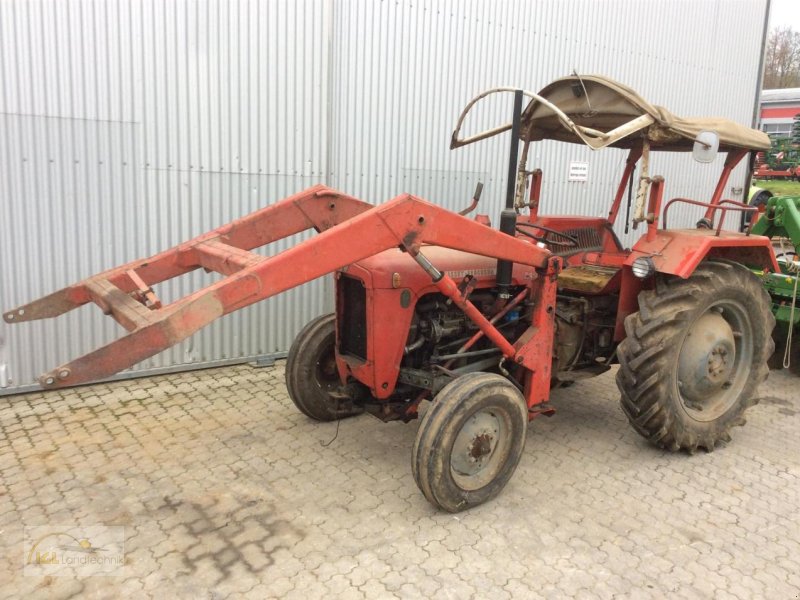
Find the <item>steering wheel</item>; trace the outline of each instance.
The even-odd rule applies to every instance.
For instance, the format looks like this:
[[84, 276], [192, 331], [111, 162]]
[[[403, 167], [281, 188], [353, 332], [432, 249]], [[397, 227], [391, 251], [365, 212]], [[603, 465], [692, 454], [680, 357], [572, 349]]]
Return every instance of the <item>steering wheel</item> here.
[[[577, 238], [571, 235], [540, 225], [532, 223], [517, 223], [515, 230], [521, 234], [531, 238], [539, 242], [555, 246], [571, 248], [579, 248], [579, 242]], [[528, 227], [540, 230], [546, 232], [544, 236], [538, 236], [522, 228]], [[550, 234], [562, 239], [563, 241], [547, 239]]]

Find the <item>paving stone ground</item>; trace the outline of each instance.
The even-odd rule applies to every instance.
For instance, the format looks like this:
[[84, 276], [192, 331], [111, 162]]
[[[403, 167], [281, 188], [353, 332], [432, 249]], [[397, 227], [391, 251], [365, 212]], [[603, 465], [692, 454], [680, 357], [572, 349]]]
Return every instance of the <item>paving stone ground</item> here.
[[[630, 428], [618, 407], [613, 373], [553, 393], [558, 414], [531, 423], [524, 455], [513, 480], [496, 500], [457, 516], [436, 511], [418, 491], [410, 472], [410, 449], [419, 424], [383, 424], [367, 415], [342, 422], [335, 441], [336, 424], [316, 424], [294, 410], [283, 383], [283, 365], [267, 368], [243, 366], [0, 398], [0, 596], [7, 598], [422, 598], [644, 598], [797, 599], [800, 587], [800, 377], [774, 371], [760, 390], [761, 403], [749, 411], [747, 426], [734, 430], [732, 443], [709, 454], [668, 454], [651, 447]], [[123, 525], [126, 534], [125, 565], [115, 577], [24, 577], [24, 525]]]

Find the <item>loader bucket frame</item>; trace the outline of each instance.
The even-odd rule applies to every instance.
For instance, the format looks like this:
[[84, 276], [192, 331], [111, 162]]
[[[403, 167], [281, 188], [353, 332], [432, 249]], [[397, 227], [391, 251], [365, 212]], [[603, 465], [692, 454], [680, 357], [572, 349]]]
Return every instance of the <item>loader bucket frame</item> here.
[[[555, 295], [555, 280], [561, 260], [527, 241], [510, 236], [406, 193], [376, 207], [320, 184], [151, 257], [102, 272], [35, 301], [4, 313], [4, 321], [12, 323], [55, 317], [91, 302], [125, 328], [128, 334], [95, 351], [85, 355], [40, 376], [39, 383], [46, 388], [59, 388], [106, 378], [180, 342], [218, 318], [393, 247], [408, 251], [428, 273], [438, 288], [451, 299], [477, 324], [480, 330], [502, 350], [504, 356], [536, 373], [536, 384], [528, 377], [529, 390], [542, 385], [545, 398], [549, 387], [549, 356]], [[532, 266], [542, 275], [538, 285], [547, 287], [546, 297], [534, 310], [532, 331], [525, 337], [525, 343], [536, 337], [538, 350], [523, 342], [513, 346], [460, 292], [456, 283], [424, 258], [424, 244], [432, 244]], [[220, 273], [223, 279], [163, 307], [152, 286], [200, 268]], [[320, 234], [269, 258], [250, 250], [310, 229]]]

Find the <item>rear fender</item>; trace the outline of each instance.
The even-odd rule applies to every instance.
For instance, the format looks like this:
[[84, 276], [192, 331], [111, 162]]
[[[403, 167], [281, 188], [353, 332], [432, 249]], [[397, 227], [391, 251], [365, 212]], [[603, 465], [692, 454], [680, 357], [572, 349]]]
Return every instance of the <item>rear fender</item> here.
[[738, 262], [755, 269], [777, 272], [779, 269], [770, 239], [766, 237], [726, 231], [721, 232], [717, 236], [715, 231], [706, 229], [677, 229], [673, 230], [659, 230], [653, 240], [647, 240], [644, 236], [635, 244], [631, 253], [625, 261], [625, 268], [629, 268], [638, 257], [650, 256], [658, 272], [688, 278], [702, 261], [708, 258], [720, 258]]
[[765, 271], [780, 272], [770, 239], [765, 237], [722, 231], [718, 237], [713, 230], [697, 229], [688, 230], [659, 230], [654, 239], [649, 241], [644, 236], [638, 241], [624, 263], [614, 340], [618, 342], [625, 338], [624, 320], [628, 315], [638, 311], [638, 294], [645, 289], [652, 289], [654, 280], [652, 277], [642, 280], [635, 277], [631, 269], [633, 262], [640, 257], [651, 257], [657, 272], [687, 278], [691, 275], [702, 261], [708, 259], [723, 259], [737, 262], [749, 267]]

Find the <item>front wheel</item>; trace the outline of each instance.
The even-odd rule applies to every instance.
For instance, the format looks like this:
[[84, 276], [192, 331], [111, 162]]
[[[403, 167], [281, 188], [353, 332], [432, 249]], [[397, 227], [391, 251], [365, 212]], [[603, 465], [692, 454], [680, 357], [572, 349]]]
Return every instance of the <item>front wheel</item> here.
[[775, 349], [771, 334], [775, 324], [769, 297], [756, 277], [742, 265], [726, 261], [705, 261], [688, 279], [672, 278], [659, 280], [656, 290], [644, 291], [639, 295], [640, 310], [625, 319], [627, 337], [618, 348], [620, 367], [617, 376], [622, 408], [634, 429], [657, 446], [675, 451], [683, 449], [693, 453], [699, 446], [711, 452], [719, 441], [730, 441], [729, 431], [732, 426], [744, 424], [743, 412], [755, 402], [756, 388], [768, 375], [767, 361]]
[[364, 410], [360, 407], [353, 405], [352, 401], [334, 396], [333, 393], [340, 385], [335, 356], [335, 315], [329, 314], [318, 317], [307, 324], [299, 333], [293, 343], [288, 354], [285, 372], [286, 384], [290, 398], [299, 410], [310, 418], [320, 421], [331, 421], [359, 414]]
[[485, 502], [498, 494], [510, 479], [517, 466], [524, 448], [527, 424], [527, 407], [521, 393], [507, 380], [499, 375], [484, 373], [471, 373], [462, 376], [447, 385], [437, 394], [418, 431], [412, 454], [412, 472], [418, 487], [432, 504], [449, 512], [457, 512]]

